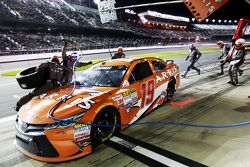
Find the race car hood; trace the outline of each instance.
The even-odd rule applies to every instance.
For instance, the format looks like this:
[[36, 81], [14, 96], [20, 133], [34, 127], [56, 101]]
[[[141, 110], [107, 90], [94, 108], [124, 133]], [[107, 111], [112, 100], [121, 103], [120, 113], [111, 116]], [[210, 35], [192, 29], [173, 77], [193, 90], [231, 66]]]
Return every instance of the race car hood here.
[[[68, 97], [66, 101], [60, 103], [61, 99], [66, 99], [67, 95], [71, 92], [73, 88], [72, 86], [56, 89], [47, 93], [34, 98], [20, 109], [19, 114], [19, 118], [24, 122], [32, 124], [49, 124], [55, 121], [47, 116], [49, 112], [52, 107], [59, 103], [58, 105], [53, 112], [53, 116], [60, 119], [67, 118], [71, 116], [76, 115], [86, 110], [88, 110], [95, 101], [101, 98], [111, 91], [117, 88], [97, 87], [93, 87], [89, 88], [83, 87], [79, 87], [77, 86], [72, 96]], [[77, 107], [81, 105], [81, 108]]]

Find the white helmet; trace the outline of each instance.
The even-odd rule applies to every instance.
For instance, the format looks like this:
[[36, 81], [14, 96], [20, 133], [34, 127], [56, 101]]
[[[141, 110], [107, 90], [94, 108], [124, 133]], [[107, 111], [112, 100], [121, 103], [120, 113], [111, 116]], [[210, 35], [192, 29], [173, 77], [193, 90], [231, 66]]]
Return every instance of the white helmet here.
[[191, 49], [192, 49], [196, 47], [194, 43], [192, 43], [187, 46]]
[[74, 57], [78, 57], [80, 55], [76, 52], [72, 52], [71, 51], [70, 56]]
[[246, 41], [242, 38], [240, 38], [235, 41], [235, 46], [238, 47], [243, 47]]

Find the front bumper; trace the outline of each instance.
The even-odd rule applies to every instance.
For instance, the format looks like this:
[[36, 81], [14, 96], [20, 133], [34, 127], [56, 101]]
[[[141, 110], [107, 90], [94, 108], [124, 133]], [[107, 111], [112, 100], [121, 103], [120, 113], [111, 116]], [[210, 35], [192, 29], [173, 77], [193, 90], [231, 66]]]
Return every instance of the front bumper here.
[[57, 135], [58, 129], [47, 132], [45, 129], [47, 125], [36, 125], [28, 124], [24, 123], [24, 125], [18, 123], [18, 117], [15, 123], [17, 133], [16, 134], [16, 145], [19, 151], [28, 156], [34, 159], [47, 162], [59, 162], [66, 161], [81, 157], [88, 154], [92, 152], [92, 147], [90, 144], [82, 148], [78, 145], [72, 140], [65, 136], [67, 135]]

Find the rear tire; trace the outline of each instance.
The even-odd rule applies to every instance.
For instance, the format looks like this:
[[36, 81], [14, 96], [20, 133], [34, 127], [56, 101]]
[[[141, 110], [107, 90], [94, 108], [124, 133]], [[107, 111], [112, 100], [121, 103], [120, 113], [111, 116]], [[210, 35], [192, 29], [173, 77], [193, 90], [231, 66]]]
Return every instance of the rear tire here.
[[[118, 117], [115, 111], [109, 108], [106, 108], [98, 113], [95, 118], [93, 124], [96, 124], [97, 126], [92, 126], [91, 131], [91, 139], [94, 144], [97, 144], [102, 143], [106, 141], [110, 138], [111, 138], [114, 133], [116, 130], [117, 129], [116, 126], [104, 126], [107, 125], [116, 125], [118, 122]], [[98, 126], [99, 125], [105, 125], [103, 126]]]
[[167, 101], [171, 101], [173, 99], [175, 91], [175, 86], [176, 84], [174, 79], [171, 79], [169, 82], [167, 90]]

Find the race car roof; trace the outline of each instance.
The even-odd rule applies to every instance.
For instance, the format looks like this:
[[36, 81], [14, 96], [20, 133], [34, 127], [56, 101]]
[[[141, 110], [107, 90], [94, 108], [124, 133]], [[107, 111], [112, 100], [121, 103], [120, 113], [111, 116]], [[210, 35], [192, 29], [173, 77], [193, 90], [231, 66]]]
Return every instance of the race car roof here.
[[131, 63], [136, 61], [141, 62], [145, 61], [146, 60], [159, 59], [157, 58], [121, 58], [119, 59], [114, 59], [108, 60], [98, 63], [98, 65], [103, 66], [120, 66], [122, 65], [127, 66], [131, 65]]

